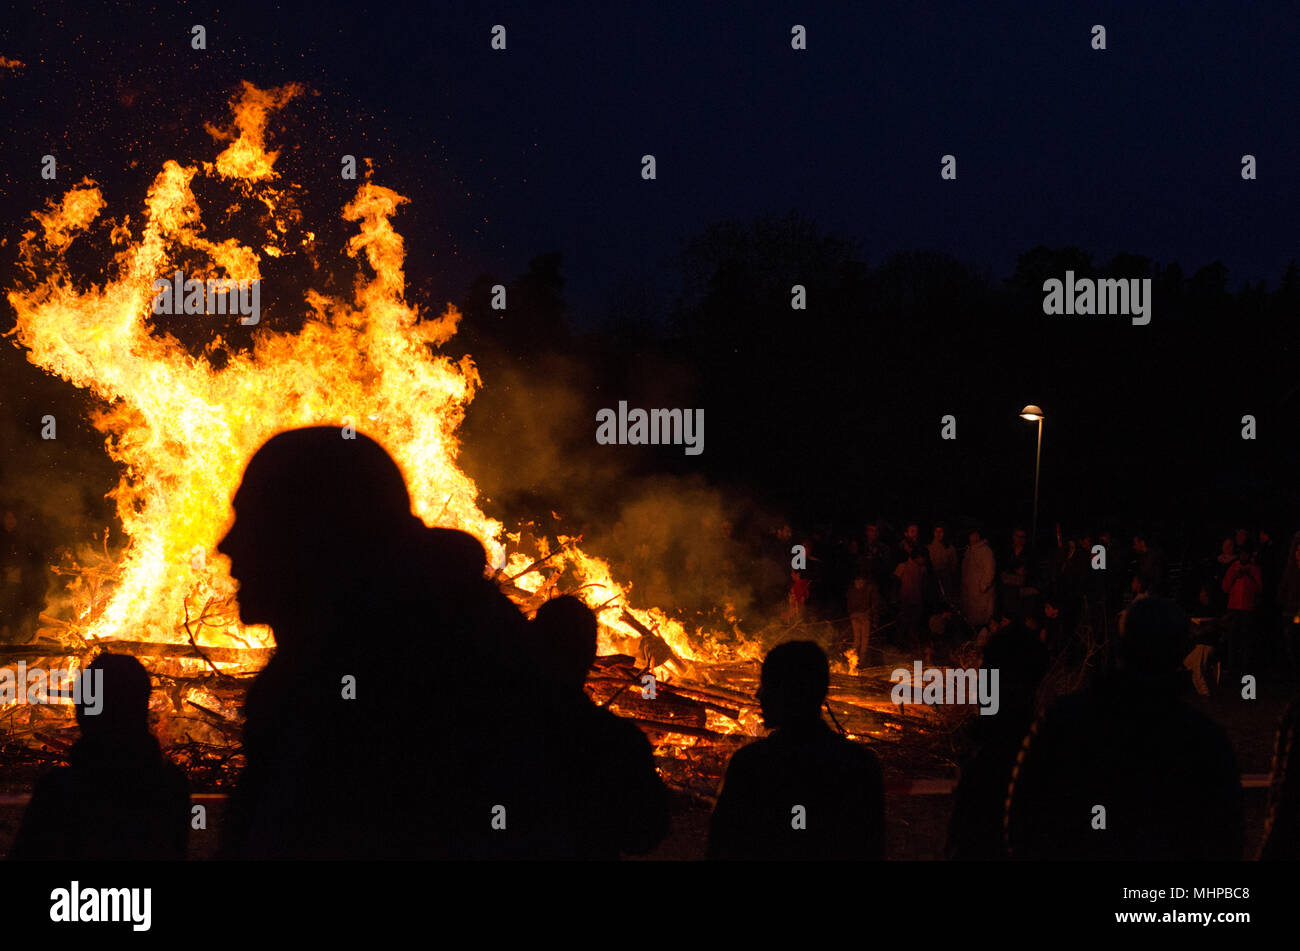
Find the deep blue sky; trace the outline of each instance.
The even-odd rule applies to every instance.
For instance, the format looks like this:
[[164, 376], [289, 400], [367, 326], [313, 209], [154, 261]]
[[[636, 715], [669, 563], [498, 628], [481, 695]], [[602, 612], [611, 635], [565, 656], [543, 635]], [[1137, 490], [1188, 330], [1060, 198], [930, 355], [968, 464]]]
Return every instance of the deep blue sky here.
[[[0, 54], [27, 61], [27, 69], [0, 77], [9, 119], [2, 187], [28, 186], [33, 130], [45, 129], [55, 148], [60, 128], [121, 107], [121, 90], [133, 91], [138, 140], [163, 148], [168, 137], [147, 124], [164, 107], [188, 127], [225, 117], [217, 104], [240, 77], [267, 84], [301, 79], [356, 125], [331, 149], [375, 156], [378, 180], [413, 196], [397, 226], [412, 237], [412, 271], [433, 274], [446, 299], [457, 299], [479, 271], [513, 278], [538, 252], [563, 251], [568, 296], [580, 321], [597, 316], [611, 287], [660, 268], [682, 241], [716, 219], [798, 210], [822, 227], [859, 239], [871, 265], [897, 249], [936, 247], [1000, 278], [1011, 273], [1017, 254], [1037, 244], [1081, 246], [1102, 263], [1119, 249], [1181, 263], [1186, 273], [1219, 258], [1230, 268], [1230, 287], [1265, 278], [1273, 287], [1288, 259], [1300, 256], [1300, 97], [1300, 10], [1292, 3], [1002, 3], [993, 8], [956, 3], [546, 4], [520, 3], [391, 6], [236, 4], [118, 8], [83, 14], [70, 4], [14, 9], [0, 38]], [[190, 23], [209, 27], [207, 54], [187, 49]], [[795, 53], [788, 44], [792, 23], [808, 27], [809, 49]], [[1240, 155], [1258, 156], [1259, 181], [1240, 180]], [[940, 181], [939, 158], [957, 155], [959, 180]], [[492, 24], [508, 27], [508, 51], [488, 49]], [[640, 180], [641, 154], [657, 155], [659, 180]], [[1107, 51], [1089, 48], [1093, 23], [1107, 26]], [[102, 145], [111, 151], [122, 128], [106, 121]]]

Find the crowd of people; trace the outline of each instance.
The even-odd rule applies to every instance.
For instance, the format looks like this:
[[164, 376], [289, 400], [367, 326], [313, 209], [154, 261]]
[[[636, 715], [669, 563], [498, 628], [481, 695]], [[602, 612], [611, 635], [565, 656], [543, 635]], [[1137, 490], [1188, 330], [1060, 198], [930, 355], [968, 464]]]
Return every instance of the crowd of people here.
[[[489, 580], [483, 545], [464, 532], [427, 528], [415, 517], [400, 469], [376, 442], [326, 427], [280, 433], [254, 454], [234, 501], [235, 522], [218, 549], [230, 558], [243, 623], [271, 625], [277, 651], [246, 694], [243, 769], [222, 821], [221, 854], [229, 859], [610, 859], [653, 851], [669, 832], [669, 798], [643, 731], [591, 702], [583, 688], [596, 656], [597, 616], [576, 597], [551, 598], [529, 619]], [[1232, 746], [1218, 724], [1186, 702], [1188, 622], [1182, 607], [1161, 594], [1168, 582], [1157, 546], [1138, 535], [1126, 565], [1105, 533], [1097, 538], [1134, 579], [1112, 636], [1103, 617], [1120, 606], [1087, 538], [1059, 541], [1048, 559], [1035, 559], [1026, 532], [1015, 531], [1000, 558], [975, 526], [960, 557], [940, 525], [925, 545], [913, 523], [890, 549], [876, 524], [849, 551], [853, 576], [848, 602], [854, 639], [864, 658], [891, 625], [896, 643], [934, 653], [967, 632], [1002, 678], [998, 715], [972, 718], [949, 830], [948, 851], [952, 858], [1243, 858], [1242, 794]], [[821, 716], [831, 679], [827, 653], [820, 644], [798, 637], [773, 646], [763, 662], [757, 699], [770, 734], [737, 750], [727, 767], [711, 820], [706, 854], [713, 859], [880, 859], [886, 857], [884, 773], [874, 751], [832, 729]], [[103, 675], [102, 713], [78, 707], [82, 735], [63, 766], [39, 780], [10, 856], [17, 859], [183, 858], [187, 850], [191, 801], [185, 777], [165, 756], [148, 728], [150, 676], [134, 658], [102, 654], [87, 669]], [[1237, 633], [1260, 608], [1265, 568], [1244, 553], [1250, 534], [1208, 565]], [[1084, 689], [1059, 697], [1040, 714], [1037, 690], [1052, 653], [1087, 628], [1108, 647]], [[1297, 857], [1296, 787], [1280, 768], [1265, 856]], [[1279, 763], [1288, 758], [1298, 716], [1293, 707], [1279, 741]], [[1293, 575], [1284, 571], [1275, 608], [1293, 604]], [[797, 606], [804, 611], [814, 584], [796, 574]]]
[[[1159, 596], [1175, 600], [1193, 621], [1189, 652], [1202, 692], [1226, 677], [1281, 668], [1300, 681], [1300, 531], [1281, 547], [1268, 529], [1238, 529], [1215, 546], [1207, 541], [1171, 566], [1158, 542], [1143, 531], [1124, 541], [1107, 530], [1070, 535], [1057, 524], [1050, 547], [1036, 553], [1023, 526], [1005, 533], [1005, 544], [993, 545], [976, 522], [966, 524], [956, 542], [946, 524], [934, 524], [925, 543], [919, 523], [908, 523], [888, 542], [884, 523], [871, 522], [861, 536], [836, 543], [806, 542], [808, 566], [792, 571], [783, 617], [793, 626], [829, 622], [837, 634], [822, 641], [838, 654], [851, 647], [861, 668], [873, 665], [887, 648], [914, 652], [928, 660], [948, 657], [955, 648], [972, 641], [982, 646], [997, 629], [1021, 620], [1040, 632], [1053, 657], [1067, 651], [1075, 661], [1092, 665], [1102, 662], [1127, 608], [1142, 597]], [[1220, 675], [1207, 677], [1211, 665]]]
[[[1125, 545], [1108, 531], [1071, 537], [1056, 525], [1052, 547], [1036, 557], [1024, 528], [1014, 528], [996, 552], [977, 524], [966, 524], [962, 552], [950, 542], [946, 525], [936, 524], [924, 545], [918, 523], [910, 523], [888, 544], [882, 523], [869, 523], [863, 536], [837, 546], [817, 545], [812, 571], [793, 572], [785, 618], [816, 631], [848, 614], [848, 626], [831, 624], [835, 649], [851, 648], [862, 669], [890, 650], [936, 663], [974, 662], [1000, 671], [1000, 714], [972, 717], [960, 738], [960, 772], [946, 850], [951, 859], [1078, 858], [1242, 859], [1244, 853], [1241, 790], [1234, 750], [1223, 728], [1188, 699], [1191, 693], [1240, 692], [1244, 676], [1267, 677], [1293, 692], [1300, 676], [1300, 531], [1282, 549], [1267, 529], [1241, 530], [1173, 566], [1153, 537], [1140, 531]], [[1291, 704], [1277, 735], [1269, 824], [1261, 857], [1299, 857], [1296, 783], [1287, 770], [1300, 712], [1300, 700]], [[1047, 681], [1052, 670], [1068, 672], [1068, 687]], [[852, 577], [842, 602], [833, 596], [846, 574]]]

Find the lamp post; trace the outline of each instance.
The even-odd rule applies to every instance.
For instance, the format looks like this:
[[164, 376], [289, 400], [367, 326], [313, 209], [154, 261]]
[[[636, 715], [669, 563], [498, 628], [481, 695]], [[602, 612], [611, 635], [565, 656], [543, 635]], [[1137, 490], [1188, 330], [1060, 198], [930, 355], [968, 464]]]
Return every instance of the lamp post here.
[[1035, 464], [1033, 510], [1033, 518], [1031, 543], [1036, 549], [1037, 535], [1038, 493], [1041, 454], [1042, 429], [1044, 416], [1043, 410], [1036, 405], [1031, 404], [1024, 407], [1019, 415], [1023, 418], [1032, 421], [1037, 421], [1037, 446]]

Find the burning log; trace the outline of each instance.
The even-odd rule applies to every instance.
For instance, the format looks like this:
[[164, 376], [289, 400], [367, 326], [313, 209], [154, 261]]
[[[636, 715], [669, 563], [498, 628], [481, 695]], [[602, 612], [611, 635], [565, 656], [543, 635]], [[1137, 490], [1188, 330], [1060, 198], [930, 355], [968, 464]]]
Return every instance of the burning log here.
[[687, 722], [699, 727], [704, 727], [707, 722], [707, 712], [705, 707], [692, 701], [670, 697], [666, 695], [657, 695], [654, 700], [644, 699], [636, 695], [619, 697], [610, 707], [630, 712], [634, 718], [645, 718], [656, 722], [671, 723]]
[[[692, 688], [683, 687], [675, 683], [657, 682], [656, 687], [656, 698], [665, 698], [670, 702], [687, 703], [722, 714], [734, 720], [739, 721], [741, 713], [740, 709], [722, 704], [709, 698], [702, 699], [691, 695], [697, 692]], [[587, 683], [591, 685], [617, 684], [625, 688], [629, 686], [640, 687], [640, 680], [631, 678], [603, 675], [588, 678]]]
[[662, 733], [677, 733], [686, 735], [707, 738], [721, 742], [732, 741], [734, 737], [701, 727], [684, 724], [667, 723], [633, 717], [626, 718], [647, 731]]
[[[274, 652], [274, 648], [237, 648], [205, 647], [197, 649], [188, 644], [115, 640], [86, 642], [85, 646], [44, 642], [24, 645], [0, 645], [0, 659], [64, 658], [75, 657], [85, 659], [101, 651], [129, 654], [139, 657], [164, 658], [192, 658], [198, 660], [206, 659], [217, 662], [263, 666]], [[225, 672], [221, 672], [223, 676], [232, 676]]]
[[649, 629], [624, 607], [621, 613], [621, 619], [639, 633], [641, 638], [639, 645], [639, 657], [651, 668], [670, 663], [681, 672], [686, 672], [689, 668], [686, 662], [681, 659], [664, 639]]
[[545, 556], [535, 560], [522, 570], [513, 575], [509, 576], [504, 579], [507, 582], [512, 583], [519, 578], [541, 568], [541, 567], [554, 558], [564, 550], [561, 548]]
[[187, 700], [185, 704], [196, 709], [203, 715], [201, 719], [206, 723], [232, 739], [238, 740], [242, 737], [242, 732], [239, 727], [231, 723], [220, 714], [191, 700]]

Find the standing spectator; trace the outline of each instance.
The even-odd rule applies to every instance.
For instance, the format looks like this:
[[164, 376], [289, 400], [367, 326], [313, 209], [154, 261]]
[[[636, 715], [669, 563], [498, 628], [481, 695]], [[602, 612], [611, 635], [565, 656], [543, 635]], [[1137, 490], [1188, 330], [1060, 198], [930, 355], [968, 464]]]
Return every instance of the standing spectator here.
[[1133, 543], [1136, 573], [1142, 577], [1146, 589], [1149, 593], [1159, 596], [1164, 595], [1164, 575], [1163, 558], [1158, 548], [1151, 543], [1145, 533], [1135, 535]]
[[1224, 620], [1230, 642], [1229, 655], [1231, 659], [1230, 668], [1234, 673], [1250, 672], [1255, 660], [1255, 648], [1254, 611], [1262, 586], [1262, 579], [1259, 566], [1255, 564], [1252, 550], [1239, 550], [1238, 560], [1229, 568], [1223, 583], [1223, 590], [1228, 596], [1227, 607], [1229, 616]]
[[1127, 597], [1125, 577], [1132, 577], [1125, 569], [1128, 563], [1128, 554], [1109, 529], [1103, 529], [1098, 534], [1097, 540], [1105, 550], [1107, 562], [1107, 570], [1098, 574], [1101, 580], [1101, 592], [1104, 603], [1101, 607], [1106, 618], [1110, 618], [1116, 614]]
[[958, 586], [959, 582], [959, 568], [957, 554], [955, 548], [945, 541], [946, 530], [944, 524], [937, 524], [933, 530], [933, 537], [928, 549], [930, 563], [934, 579], [945, 602], [953, 604], [959, 600]]
[[545, 709], [559, 726], [552, 751], [557, 760], [556, 783], [563, 785], [566, 817], [575, 836], [562, 857], [608, 861], [617, 860], [621, 854], [645, 854], [665, 838], [669, 827], [669, 796], [655, 768], [651, 747], [643, 731], [633, 723], [590, 701], [583, 688], [597, 652], [598, 626], [596, 615], [578, 598], [568, 595], [550, 600], [540, 607], [531, 626], [542, 661], [555, 679], [555, 692]]
[[896, 567], [895, 574], [899, 582], [899, 634], [900, 646], [918, 646], [923, 623], [929, 619], [925, 611], [925, 596], [927, 577], [924, 551], [918, 544], [908, 558]]
[[1091, 571], [1091, 541], [1086, 537], [1078, 541], [1069, 537], [1065, 540], [1057, 577], [1049, 592], [1049, 597], [1060, 613], [1060, 626], [1064, 633], [1073, 635], [1082, 612], [1084, 596], [1088, 588], [1088, 575]]
[[811, 593], [811, 586], [807, 579], [803, 578], [798, 570], [791, 570], [791, 583], [787, 598], [787, 609], [785, 615], [785, 619], [788, 623], [795, 624], [801, 623], [804, 619], [805, 607]]
[[1264, 652], [1261, 661], [1271, 666], [1287, 663], [1284, 641], [1281, 635], [1284, 629], [1278, 625], [1279, 609], [1277, 598], [1284, 566], [1283, 554], [1272, 540], [1271, 533], [1266, 529], [1260, 529], [1257, 534], [1258, 542], [1255, 552], [1255, 562], [1260, 569], [1262, 589], [1256, 605], [1257, 626]]
[[909, 522], [906, 526], [900, 543], [897, 560], [900, 564], [910, 559], [913, 553], [923, 549], [919, 540], [919, 523]]
[[1134, 574], [1130, 582], [1131, 599], [1126, 607], [1118, 615], [1117, 628], [1121, 636], [1125, 633], [1126, 619], [1133, 606], [1148, 597], [1150, 593], [1143, 578], [1140, 574]]
[[872, 600], [871, 589], [865, 577], [857, 576], [847, 594], [847, 605], [854, 638], [854, 650], [857, 655], [859, 668], [869, 666], [868, 657], [869, 645], [872, 629]]
[[1258, 533], [1258, 544], [1256, 548], [1256, 562], [1260, 567], [1264, 588], [1263, 596], [1271, 599], [1276, 591], [1276, 587], [1280, 580], [1281, 573], [1284, 568], [1283, 556], [1274, 542], [1269, 531], [1262, 528]]
[[967, 623], [976, 630], [989, 622], [994, 612], [994, 586], [996, 575], [995, 559], [992, 551], [983, 537], [980, 528], [971, 528], [969, 535], [969, 546], [962, 561], [962, 610]]
[[1011, 619], [1021, 616], [1021, 595], [1029, 580], [1029, 559], [1027, 547], [1027, 532], [1022, 528], [1016, 528], [1013, 532], [1012, 544], [1000, 576], [1001, 611]]
[[[814, 532], [811, 538], [807, 538], [802, 541], [805, 551], [806, 567], [799, 572], [808, 589], [802, 614], [807, 615], [814, 620], [818, 615], [818, 610], [826, 596], [825, 574], [827, 570], [823, 560], [822, 540], [819, 533]], [[702, 572], [697, 574], [703, 581], [704, 577]]]
[[710, 823], [707, 851], [709, 859], [754, 860], [881, 860], [884, 856], [884, 799], [882, 771], [876, 755], [869, 748], [833, 733], [820, 716], [828, 688], [829, 669], [825, 653], [813, 642], [795, 641], [777, 645], [763, 661], [758, 696], [765, 724], [774, 732], [738, 750], [730, 760]]
[[869, 608], [871, 631], [879, 630], [884, 614], [885, 598], [892, 582], [892, 574], [893, 564], [889, 550], [880, 540], [878, 523], [873, 522], [866, 525], [866, 539], [860, 554], [856, 572], [865, 578], [869, 592]]
[[1254, 554], [1248, 549], [1241, 553], [1238, 559], [1229, 569], [1223, 583], [1223, 589], [1228, 595], [1228, 611], [1252, 612], [1262, 588], [1262, 579], [1260, 567], [1254, 562]]
[[1234, 540], [1229, 536], [1222, 540], [1220, 551], [1214, 560], [1211, 591], [1213, 596], [1216, 613], [1221, 614], [1226, 610], [1226, 598], [1223, 587], [1223, 583], [1229, 569], [1237, 560], [1237, 552]]
[[1066, 535], [1060, 522], [1057, 522], [1054, 527], [1053, 545], [1051, 553], [1047, 561], [1046, 591], [1053, 592], [1060, 590], [1060, 582], [1072, 548], [1071, 539]]

